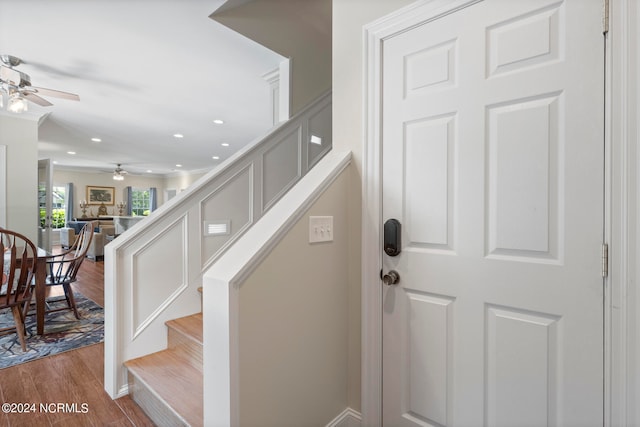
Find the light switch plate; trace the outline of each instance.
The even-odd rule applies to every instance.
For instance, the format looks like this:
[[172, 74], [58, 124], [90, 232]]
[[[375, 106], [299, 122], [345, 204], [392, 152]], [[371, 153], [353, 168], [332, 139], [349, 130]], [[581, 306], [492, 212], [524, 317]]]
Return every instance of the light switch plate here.
[[309, 216], [309, 243], [328, 242], [333, 241], [334, 234], [333, 225], [333, 216]]

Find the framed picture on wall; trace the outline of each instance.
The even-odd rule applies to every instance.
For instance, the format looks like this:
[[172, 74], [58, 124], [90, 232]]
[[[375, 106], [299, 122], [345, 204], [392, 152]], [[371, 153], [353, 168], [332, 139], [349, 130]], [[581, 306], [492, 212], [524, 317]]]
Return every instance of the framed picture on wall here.
[[87, 195], [86, 199], [89, 205], [98, 205], [102, 204], [109, 205], [114, 205], [114, 199], [115, 187], [88, 186], [86, 187]]

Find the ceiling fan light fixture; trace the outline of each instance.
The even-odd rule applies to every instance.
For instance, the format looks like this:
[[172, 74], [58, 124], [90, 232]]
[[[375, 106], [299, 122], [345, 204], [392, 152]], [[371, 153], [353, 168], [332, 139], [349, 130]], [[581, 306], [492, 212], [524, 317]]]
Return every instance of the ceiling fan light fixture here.
[[20, 114], [28, 111], [28, 106], [27, 101], [18, 91], [10, 96], [7, 107], [7, 110], [11, 112], [16, 114]]
[[113, 176], [113, 180], [118, 181], [122, 181], [124, 180], [124, 176], [118, 172], [114, 172]]

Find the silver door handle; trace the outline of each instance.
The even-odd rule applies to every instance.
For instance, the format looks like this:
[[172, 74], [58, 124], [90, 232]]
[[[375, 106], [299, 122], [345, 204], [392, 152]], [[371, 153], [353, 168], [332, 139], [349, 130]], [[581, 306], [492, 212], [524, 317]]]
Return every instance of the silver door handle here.
[[382, 280], [385, 285], [390, 286], [395, 285], [399, 282], [400, 278], [399, 274], [395, 270], [391, 270], [386, 274], [382, 277]]

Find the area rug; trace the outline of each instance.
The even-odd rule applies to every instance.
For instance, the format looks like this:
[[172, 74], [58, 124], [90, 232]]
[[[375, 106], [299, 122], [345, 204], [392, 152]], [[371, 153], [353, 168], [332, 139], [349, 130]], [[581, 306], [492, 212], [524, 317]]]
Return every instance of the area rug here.
[[[72, 311], [68, 310], [45, 314], [45, 332], [43, 336], [36, 335], [36, 320], [35, 315], [28, 316], [26, 322], [26, 338], [27, 351], [23, 353], [16, 333], [11, 334], [0, 337], [0, 369], [10, 367], [18, 364], [104, 341], [104, 309], [78, 292], [74, 292], [80, 319], [76, 319]], [[13, 325], [13, 318], [10, 310], [2, 310], [0, 314], [0, 328]], [[67, 306], [63, 296], [61, 300], [48, 303], [52, 309], [61, 306]]]

